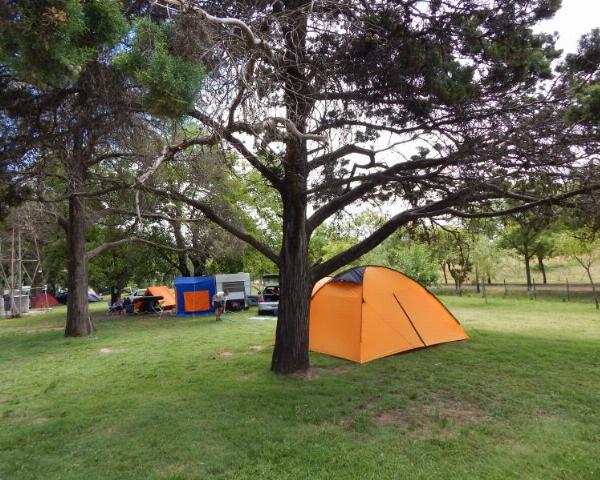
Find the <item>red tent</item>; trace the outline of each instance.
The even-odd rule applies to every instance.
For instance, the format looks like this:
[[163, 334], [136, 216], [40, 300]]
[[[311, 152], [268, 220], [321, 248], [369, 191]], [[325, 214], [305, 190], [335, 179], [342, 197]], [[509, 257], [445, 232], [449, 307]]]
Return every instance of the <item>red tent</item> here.
[[31, 303], [30, 308], [44, 308], [51, 307], [59, 305], [59, 303], [56, 299], [52, 294], [42, 293], [32, 298], [31, 299]]

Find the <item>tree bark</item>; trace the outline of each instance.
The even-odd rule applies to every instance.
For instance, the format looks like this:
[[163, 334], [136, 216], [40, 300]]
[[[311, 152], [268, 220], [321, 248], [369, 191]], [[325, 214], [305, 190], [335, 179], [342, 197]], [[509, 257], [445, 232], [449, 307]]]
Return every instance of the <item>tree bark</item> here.
[[543, 284], [547, 284], [547, 279], [545, 270], [545, 266], [543, 262], [543, 258], [540, 254], [536, 257], [538, 258], [538, 262], [539, 270], [541, 271], [543, 282]]
[[[308, 165], [306, 138], [292, 135], [286, 142], [286, 151], [283, 163], [285, 169], [285, 173], [281, 190], [283, 205], [283, 229], [282, 246], [279, 257], [280, 296], [275, 346], [272, 358], [271, 368], [275, 373], [284, 374], [307, 370], [309, 366], [309, 351], [308, 336], [310, 295], [313, 282], [313, 273], [309, 265], [308, 251], [309, 233], [307, 226], [307, 187]], [[310, 106], [303, 62], [306, 53], [305, 49], [307, 18], [305, 13], [300, 13], [301, 7], [309, 4], [304, 0], [299, 0], [286, 6], [295, 13], [287, 18], [283, 17], [281, 27], [286, 39], [286, 46], [283, 63], [286, 74], [286, 91], [285, 98], [287, 118], [298, 132], [305, 132]]]
[[526, 278], [527, 286], [528, 290], [531, 289], [532, 283], [531, 277], [530, 260], [530, 256], [527, 247], [525, 247], [524, 252], [524, 258], [525, 266]]
[[69, 177], [68, 190], [69, 213], [66, 228], [68, 251], [68, 278], [67, 319], [65, 329], [65, 336], [77, 337], [90, 335], [94, 329], [89, 313], [88, 302], [88, 256], [85, 248], [87, 225], [85, 203], [85, 197], [77, 194], [84, 191], [87, 166], [84, 156], [83, 140], [84, 136], [82, 130], [76, 129], [73, 136], [73, 148], [72, 155], [67, 158], [64, 165], [66, 173]]
[[81, 196], [70, 195], [69, 200], [68, 257], [68, 285], [67, 318], [65, 332], [65, 336], [77, 337], [90, 335], [93, 331], [93, 326], [90, 318], [88, 304], [88, 273], [87, 258], [85, 249], [86, 229], [85, 202]]
[[445, 285], [448, 285], [448, 281], [446, 267], [446, 261], [442, 262], [442, 268], [443, 272], [444, 280]]
[[273, 353], [271, 369], [277, 373], [286, 374], [309, 369], [308, 340], [308, 328], [310, 297], [313, 281], [309, 266], [308, 251], [308, 236], [306, 232], [306, 205], [305, 196], [292, 193], [299, 187], [298, 183], [305, 181], [301, 175], [294, 175], [289, 178], [290, 189], [283, 197], [283, 235], [279, 266], [280, 290], [281, 294], [279, 304], [275, 348]]
[[312, 281], [308, 265], [307, 245], [305, 236], [295, 234], [300, 230], [294, 230], [294, 235], [290, 235], [292, 228], [285, 228], [289, 232], [284, 234], [284, 244], [280, 261], [280, 289], [281, 295], [279, 303], [275, 347], [273, 352], [271, 369], [276, 373], [285, 374], [307, 370], [309, 366], [308, 343], [308, 327], [310, 296]]
[[[185, 239], [182, 230], [180, 222], [174, 222], [174, 220], [171, 224], [173, 231], [177, 248], [182, 251], [177, 252], [177, 267], [181, 274], [185, 277], [192, 276], [192, 272], [189, 270], [186, 259], [187, 259], [187, 254], [184, 250], [186, 247]], [[177, 216], [181, 218], [181, 212], [177, 209]]]
[[595, 283], [591, 274], [591, 269], [589, 266], [586, 270], [592, 289], [595, 305], [597, 310], [599, 310], [600, 308], [600, 301], [598, 297], [597, 291]]

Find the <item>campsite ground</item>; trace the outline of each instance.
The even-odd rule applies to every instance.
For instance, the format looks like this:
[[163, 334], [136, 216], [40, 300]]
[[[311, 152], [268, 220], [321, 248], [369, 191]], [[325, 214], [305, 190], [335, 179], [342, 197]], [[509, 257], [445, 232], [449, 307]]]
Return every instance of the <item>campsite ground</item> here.
[[93, 338], [67, 339], [61, 335], [65, 312], [61, 306], [45, 316], [0, 321], [0, 479], [92, 479], [295, 478], [524, 479], [600, 479], [600, 315], [590, 304], [494, 299], [487, 306], [478, 298], [444, 297], [445, 302], [467, 328], [472, 340], [390, 357], [360, 366], [322, 355], [312, 354], [313, 369], [307, 377], [279, 377], [268, 372], [275, 322], [250, 320], [247, 313], [229, 315], [219, 324], [211, 318], [139, 318], [113, 317], [98, 323], [98, 332]]

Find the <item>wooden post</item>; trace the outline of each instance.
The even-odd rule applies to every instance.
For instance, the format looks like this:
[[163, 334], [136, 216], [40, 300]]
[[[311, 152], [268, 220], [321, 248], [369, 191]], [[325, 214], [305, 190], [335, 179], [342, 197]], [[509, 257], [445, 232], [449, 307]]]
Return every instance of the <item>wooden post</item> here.
[[505, 278], [503, 282], [504, 284], [504, 297], [506, 297], [508, 292], [507, 289], [506, 280]]
[[569, 301], [570, 301], [570, 294], [569, 281], [567, 277], [566, 280], [566, 300]]

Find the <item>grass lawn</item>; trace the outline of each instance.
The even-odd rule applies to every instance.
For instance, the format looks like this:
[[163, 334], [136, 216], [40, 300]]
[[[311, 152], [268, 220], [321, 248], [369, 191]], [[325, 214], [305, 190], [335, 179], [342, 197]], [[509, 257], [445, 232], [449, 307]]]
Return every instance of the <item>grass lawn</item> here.
[[600, 315], [588, 304], [494, 299], [487, 306], [478, 298], [445, 297], [444, 301], [468, 329], [471, 340], [389, 357], [360, 366], [324, 355], [312, 354], [313, 371], [308, 378], [276, 376], [268, 372], [275, 322], [248, 320], [249, 313], [233, 314], [217, 325], [212, 318], [112, 318], [99, 324], [96, 336], [84, 339], [66, 339], [62, 336], [63, 308], [35, 318], [0, 320], [0, 479], [257, 479], [600, 479]]

